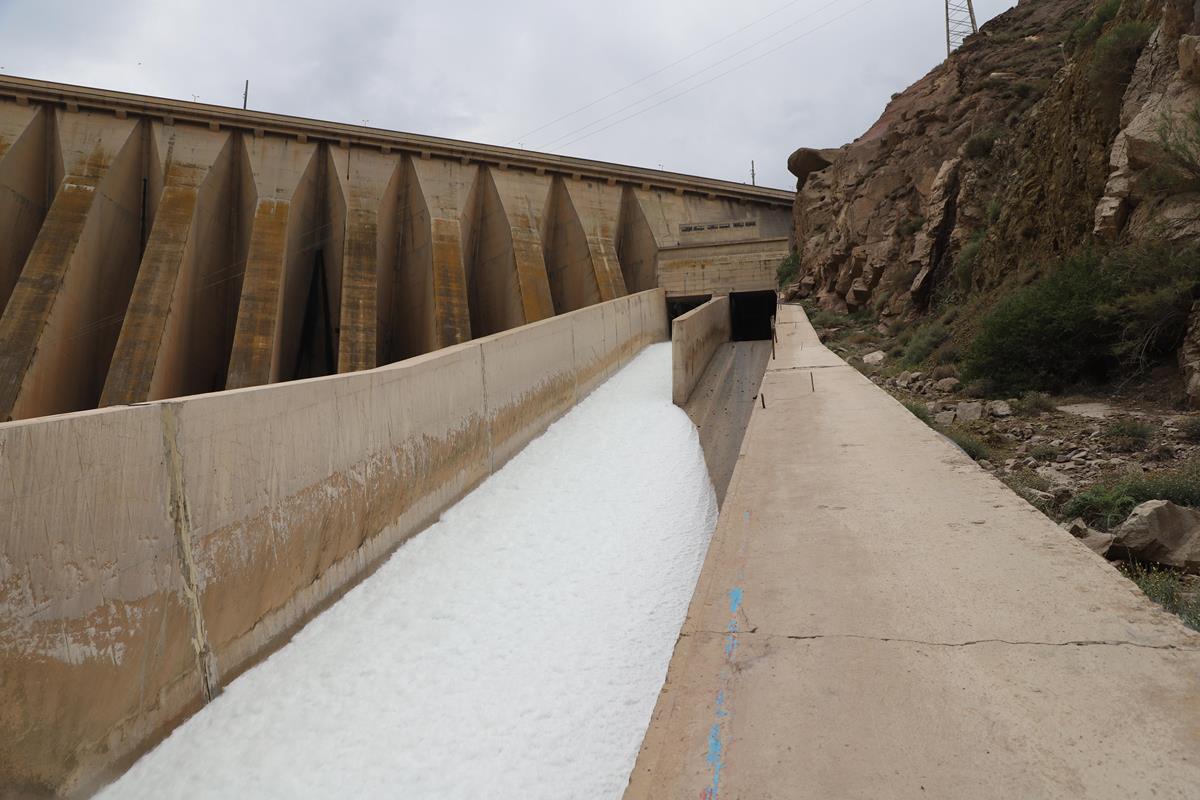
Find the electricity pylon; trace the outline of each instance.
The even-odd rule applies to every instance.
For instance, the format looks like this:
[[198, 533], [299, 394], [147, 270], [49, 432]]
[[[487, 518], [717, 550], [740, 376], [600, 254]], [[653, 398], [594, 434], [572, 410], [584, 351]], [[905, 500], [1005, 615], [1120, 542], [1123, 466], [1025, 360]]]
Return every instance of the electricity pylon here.
[[946, 22], [947, 52], [948, 56], [964, 42], [967, 37], [977, 33], [977, 24], [972, 0], [946, 0]]

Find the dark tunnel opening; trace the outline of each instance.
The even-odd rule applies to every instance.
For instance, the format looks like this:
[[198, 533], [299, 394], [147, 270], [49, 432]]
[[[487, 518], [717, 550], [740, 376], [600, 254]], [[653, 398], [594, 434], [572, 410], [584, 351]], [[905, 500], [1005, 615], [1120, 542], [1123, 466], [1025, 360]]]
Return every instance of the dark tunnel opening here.
[[777, 297], [775, 291], [761, 291], [729, 294], [732, 341], [747, 341], [768, 340], [772, 338], [772, 320], [776, 313]]
[[697, 295], [699, 296], [676, 297], [667, 297], [668, 325], [677, 318], [697, 308], [710, 300], [712, 295]]

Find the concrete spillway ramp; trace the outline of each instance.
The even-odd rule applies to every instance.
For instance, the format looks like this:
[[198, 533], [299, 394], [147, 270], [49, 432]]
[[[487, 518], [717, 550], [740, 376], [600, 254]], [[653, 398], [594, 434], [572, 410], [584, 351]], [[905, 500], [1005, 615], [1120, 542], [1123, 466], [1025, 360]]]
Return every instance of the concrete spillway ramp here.
[[759, 388], [772, 351], [771, 341], [725, 342], [714, 354], [700, 381], [684, 406], [684, 410], [697, 428], [708, 468], [719, 503], [723, 503], [737, 460], [754, 405], [758, 402]]
[[1193, 798], [1200, 786], [1200, 636], [1158, 608], [1112, 568], [821, 345], [798, 306], [780, 309], [779, 347], [762, 383], [766, 407], [756, 406], [671, 666], [625, 797], [646, 798]]
[[100, 796], [107, 798], [214, 797], [603, 798], [620, 796], [645, 730], [716, 519], [716, 505], [694, 429], [670, 400], [670, 347], [652, 345], [378, 570], [267, 661], [241, 677]]

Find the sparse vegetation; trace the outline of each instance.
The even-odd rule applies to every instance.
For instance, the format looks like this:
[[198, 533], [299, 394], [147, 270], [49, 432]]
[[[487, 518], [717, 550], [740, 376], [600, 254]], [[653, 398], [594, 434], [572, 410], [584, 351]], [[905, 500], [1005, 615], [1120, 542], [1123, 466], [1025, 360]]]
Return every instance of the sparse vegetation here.
[[1183, 575], [1177, 571], [1153, 565], [1147, 565], [1137, 562], [1131, 562], [1121, 566], [1121, 572], [1132, 581], [1153, 601], [1172, 613], [1177, 614], [1188, 627], [1200, 631], [1200, 592], [1187, 590]]
[[1013, 406], [1014, 411], [1023, 416], [1035, 416], [1055, 409], [1055, 405], [1052, 399], [1043, 392], [1031, 391], [1025, 393]]
[[1181, 433], [1186, 440], [1192, 442], [1200, 442], [1200, 417], [1191, 417], [1184, 420], [1180, 428]]
[[1155, 431], [1154, 426], [1138, 420], [1124, 419], [1110, 424], [1105, 431], [1105, 435], [1110, 439], [1115, 449], [1127, 452], [1144, 449], [1150, 442]]
[[965, 148], [965, 154], [968, 159], [982, 159], [990, 156], [994, 148], [998, 135], [997, 131], [986, 131], [974, 134], [966, 143]]
[[987, 222], [989, 226], [996, 224], [999, 220], [1003, 209], [1003, 203], [999, 197], [994, 197], [989, 202], [987, 209]]
[[1059, 454], [1059, 450], [1052, 446], [1045, 444], [1040, 444], [1031, 448], [1030, 452], [1030, 456], [1038, 461], [1047, 462], [1055, 461]]
[[903, 404], [911, 413], [927, 425], [943, 434], [953, 442], [975, 461], [988, 460], [992, 457], [992, 451], [983, 440], [967, 431], [952, 425], [945, 427], [937, 425], [932, 414], [925, 404], [916, 401], [904, 400]]
[[1131, 21], [1118, 24], [1109, 29], [1096, 43], [1094, 55], [1090, 70], [1090, 75], [1096, 89], [1106, 95], [1111, 95], [1115, 90], [1123, 89], [1128, 82], [1137, 60], [1153, 32], [1154, 24], [1142, 21]]
[[785, 287], [794, 281], [799, 273], [800, 262], [799, 253], [793, 252], [781, 261], [777, 268], [777, 285], [781, 288]]
[[1200, 506], [1200, 461], [1192, 461], [1175, 468], [1162, 470], [1152, 473], [1130, 472], [1096, 484], [1072, 498], [1063, 509], [1067, 518], [1081, 517], [1090, 524], [1106, 530], [1124, 520], [1134, 507], [1149, 500], [1160, 499], [1186, 506]]
[[954, 427], [949, 427], [942, 432], [975, 461], [990, 460], [991, 456], [991, 450], [982, 440], [970, 433]]
[[934, 423], [933, 417], [927, 406], [923, 403], [909, 400], [904, 400], [903, 404], [906, 409], [923, 422], [932, 427]]
[[913, 330], [905, 346], [904, 359], [909, 364], [918, 365], [926, 361], [934, 352], [937, 348], [949, 339], [950, 333], [949, 329], [938, 321], [924, 325], [917, 329]]
[[1096, 9], [1090, 17], [1080, 20], [1068, 36], [1065, 48], [1074, 53], [1094, 43], [1099, 37], [1105, 26], [1115, 18], [1120, 9], [1121, 0], [1104, 0]]

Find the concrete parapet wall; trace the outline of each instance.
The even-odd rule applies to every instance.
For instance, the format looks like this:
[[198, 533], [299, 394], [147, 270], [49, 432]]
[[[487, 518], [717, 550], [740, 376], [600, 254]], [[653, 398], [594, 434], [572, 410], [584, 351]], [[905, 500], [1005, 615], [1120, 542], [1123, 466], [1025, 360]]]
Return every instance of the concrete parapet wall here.
[[720, 346], [731, 339], [730, 299], [726, 296], [715, 298], [672, 321], [671, 335], [673, 355], [673, 402], [681, 407], [685, 405], [704, 374], [714, 354]]
[[165, 401], [0, 424], [0, 552], [0, 793], [77, 795], [92, 791], [367, 573], [393, 548], [418, 532], [647, 345], [667, 337], [664, 293], [653, 289], [377, 369]]

